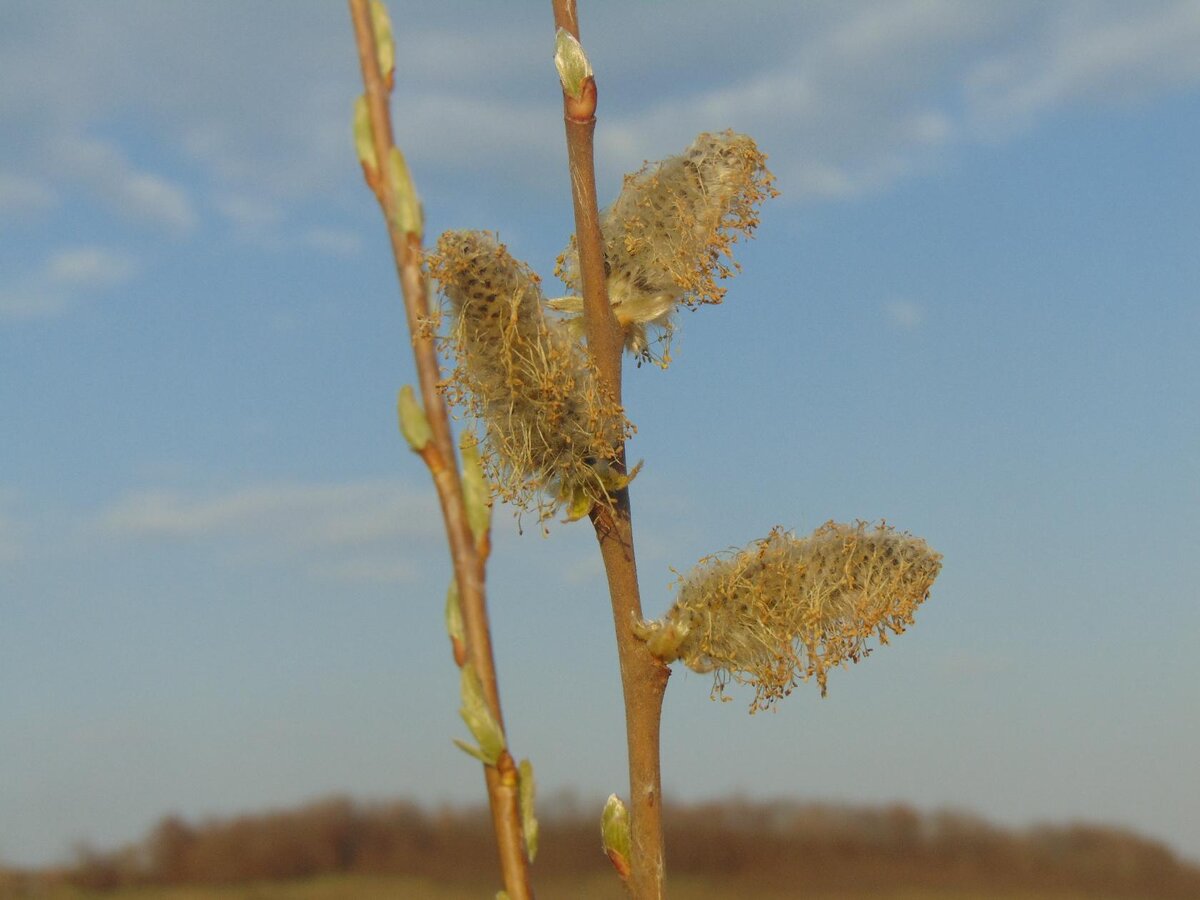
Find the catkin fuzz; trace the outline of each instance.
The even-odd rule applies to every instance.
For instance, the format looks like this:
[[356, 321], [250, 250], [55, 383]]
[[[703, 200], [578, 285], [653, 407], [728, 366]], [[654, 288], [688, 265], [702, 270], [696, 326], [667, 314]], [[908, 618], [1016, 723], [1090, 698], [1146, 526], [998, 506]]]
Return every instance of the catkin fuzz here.
[[620, 406], [600, 390], [590, 359], [561, 322], [546, 317], [538, 277], [529, 267], [517, 260], [489, 232], [451, 231], [440, 236], [435, 254], [428, 259], [429, 270], [448, 301], [451, 323], [447, 341], [457, 364], [443, 386], [448, 399], [482, 424], [485, 469], [501, 497], [525, 509], [536, 507], [540, 518], [548, 518], [562, 503], [577, 508], [581, 501], [599, 502], [609, 496], [610, 467], [631, 428]]
[[[734, 274], [739, 267], [732, 257], [732, 245], [741, 236], [750, 236], [758, 224], [758, 207], [765, 198], [777, 195], [763, 155], [749, 136], [729, 132], [700, 134], [683, 154], [650, 164], [627, 176], [618, 199], [602, 214], [601, 226], [605, 241], [608, 293], [616, 316], [624, 330], [627, 349], [643, 358], [654, 358], [649, 345], [655, 339], [669, 348], [673, 312], [681, 305], [691, 308], [707, 303], [719, 303], [726, 291], [715, 282]], [[574, 236], [558, 261], [556, 273], [577, 295], [582, 293], [577, 244]], [[581, 302], [576, 296], [554, 301], [555, 307], [581, 313]], [[663, 366], [670, 360], [668, 348], [657, 357]]]
[[756, 694], [751, 710], [763, 709], [789, 693], [799, 681], [815, 676], [824, 695], [830, 668], [858, 660], [870, 652], [865, 643], [874, 634], [886, 645], [889, 632], [900, 634], [913, 622], [916, 607], [925, 600], [941, 567], [941, 557], [922, 540], [882, 524], [873, 527], [861, 522], [851, 525], [829, 522], [804, 539], [775, 528], [768, 536], [735, 553], [706, 557], [682, 581], [676, 602], [661, 621], [639, 624], [638, 631], [656, 655], [668, 662], [678, 658], [695, 671], [715, 673], [714, 695], [720, 695], [730, 680], [755, 686]]

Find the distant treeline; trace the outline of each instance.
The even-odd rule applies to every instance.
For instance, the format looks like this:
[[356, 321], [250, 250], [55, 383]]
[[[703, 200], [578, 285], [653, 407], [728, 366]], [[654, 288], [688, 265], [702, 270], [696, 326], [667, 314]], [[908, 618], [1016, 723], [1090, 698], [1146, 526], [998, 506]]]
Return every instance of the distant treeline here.
[[[1017, 830], [999, 828], [971, 815], [947, 812], [921, 813], [907, 807], [868, 808], [793, 802], [760, 803], [733, 800], [710, 804], [667, 807], [668, 869], [679, 874], [812, 889], [899, 887], [1057, 889], [1135, 897], [1200, 897], [1200, 868], [1184, 863], [1165, 846], [1123, 830], [1080, 824]], [[448, 882], [490, 884], [495, 880], [495, 849], [487, 814], [482, 810], [445, 809], [433, 812], [408, 802], [364, 803], [334, 797], [291, 810], [191, 822], [173, 816], [162, 820], [141, 842], [115, 852], [80, 851], [76, 864], [59, 874], [80, 887], [103, 889], [140, 885], [227, 884], [255, 880], [294, 879], [332, 873], [413, 875]], [[597, 802], [581, 813], [577, 804], [561, 803], [544, 815], [540, 852], [533, 870], [553, 878], [585, 876], [608, 868], [599, 846]]]

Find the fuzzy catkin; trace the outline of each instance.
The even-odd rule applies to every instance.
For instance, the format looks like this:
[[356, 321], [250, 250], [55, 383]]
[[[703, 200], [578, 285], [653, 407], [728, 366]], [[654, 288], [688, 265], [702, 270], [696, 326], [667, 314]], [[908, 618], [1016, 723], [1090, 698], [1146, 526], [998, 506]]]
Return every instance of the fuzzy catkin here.
[[[715, 282], [734, 274], [738, 267], [732, 258], [732, 245], [740, 236], [750, 236], [759, 222], [757, 208], [765, 198], [776, 195], [773, 177], [764, 164], [766, 159], [749, 136], [729, 132], [700, 134], [686, 151], [628, 175], [616, 201], [602, 214], [601, 227], [605, 240], [608, 292], [616, 317], [624, 329], [627, 349], [644, 358], [651, 358], [651, 329], [658, 334], [657, 340], [669, 347], [673, 313], [680, 304], [691, 308], [707, 303], [719, 303], [726, 291]], [[577, 294], [583, 292], [575, 237], [559, 259], [556, 274]], [[579, 298], [562, 298], [555, 305], [574, 312], [582, 311]], [[669, 362], [669, 350], [661, 354], [660, 365]]]
[[751, 710], [762, 709], [791, 692], [797, 682], [815, 676], [824, 695], [829, 668], [858, 660], [870, 652], [865, 643], [874, 634], [886, 645], [889, 631], [898, 634], [912, 623], [917, 606], [925, 600], [941, 566], [941, 555], [931, 550], [925, 541], [881, 524], [873, 527], [861, 522], [851, 525], [829, 522], [804, 539], [775, 528], [767, 537], [734, 554], [704, 558], [682, 582], [677, 600], [662, 621], [640, 624], [638, 630], [654, 653], [667, 662], [678, 658], [695, 671], [715, 673], [714, 694], [721, 694], [729, 680], [753, 685], [757, 691]]
[[540, 518], [548, 518], [560, 504], [575, 504], [582, 497], [597, 503], [607, 497], [606, 474], [630, 428], [621, 407], [599, 389], [590, 359], [559, 321], [546, 317], [538, 276], [487, 232], [451, 231], [440, 236], [435, 254], [428, 259], [429, 270], [449, 303], [451, 325], [447, 341], [457, 364], [444, 385], [449, 401], [464, 409], [484, 427], [483, 462], [501, 497], [527, 509], [536, 505]]

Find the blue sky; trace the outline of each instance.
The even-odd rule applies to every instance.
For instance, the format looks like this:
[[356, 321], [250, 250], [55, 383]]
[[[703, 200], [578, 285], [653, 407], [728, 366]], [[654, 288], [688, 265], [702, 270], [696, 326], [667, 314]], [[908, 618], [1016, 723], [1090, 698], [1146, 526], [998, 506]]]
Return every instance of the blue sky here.
[[[625, 170], [683, 149], [700, 130], [745, 130], [767, 151], [780, 186], [723, 305], [683, 316], [671, 370], [629, 369], [626, 405], [639, 430], [629, 452], [646, 463], [633, 494], [644, 602], [656, 614], [670, 603], [671, 570], [784, 525], [805, 533], [826, 520], [883, 519], [925, 537], [945, 556], [945, 569], [913, 629], [854, 669], [832, 673], [827, 700], [809, 684], [769, 715], [746, 716], [750, 692], [711, 704], [706, 676], [677, 672], [664, 716], [664, 784], [678, 800], [742, 794], [969, 808], [1009, 823], [1085, 818], [1134, 826], [1200, 860], [1200, 616], [1194, 523], [1200, 497], [1200, 215], [1200, 3], [1183, 2], [661, 2], [581, 3], [583, 38], [600, 82], [600, 192], [611, 199]], [[385, 236], [350, 146], [349, 120], [358, 74], [345, 7], [333, 3], [123, 2], [5, 2], [0, 15], [0, 860], [29, 864], [63, 857], [81, 838], [108, 845], [137, 836], [169, 810], [194, 817], [292, 803], [331, 791], [467, 803], [483, 797], [478, 767], [449, 744], [464, 733], [440, 613], [448, 566], [426, 473], [395, 432], [394, 391], [414, 378]], [[399, 42], [395, 122], [426, 206], [430, 238], [445, 228], [490, 228], [547, 278], [571, 226], [549, 3], [391, 4]], [[513, 750], [534, 760], [544, 794], [571, 786], [587, 798], [625, 789], [622, 723], [611, 623], [593, 538], [586, 523], [522, 535], [501, 509], [489, 585], [502, 688]]]

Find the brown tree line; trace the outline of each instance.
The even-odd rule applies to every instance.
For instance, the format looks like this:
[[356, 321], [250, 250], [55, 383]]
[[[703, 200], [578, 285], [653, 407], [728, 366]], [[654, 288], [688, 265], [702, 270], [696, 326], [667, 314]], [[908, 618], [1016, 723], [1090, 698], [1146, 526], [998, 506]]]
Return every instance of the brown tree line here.
[[[952, 812], [921, 813], [905, 806], [870, 808], [791, 802], [730, 801], [666, 808], [672, 870], [681, 875], [737, 880], [740, 885], [802, 886], [810, 890], [921, 887], [1009, 889], [1063, 889], [1109, 896], [1194, 898], [1200, 896], [1200, 869], [1183, 861], [1162, 844], [1116, 828], [1079, 824], [1015, 830], [1000, 828], [974, 816]], [[83, 851], [64, 877], [79, 887], [104, 890], [136, 885], [229, 884], [261, 880], [298, 879], [333, 873], [418, 876], [439, 881], [488, 885], [494, 880], [494, 838], [484, 809], [426, 809], [408, 802], [364, 803], [333, 797], [292, 810], [192, 822], [173, 816], [163, 819], [141, 842], [112, 852]], [[546, 813], [539, 869], [549, 878], [585, 877], [606, 871], [608, 863], [600, 849], [593, 814], [581, 815], [573, 804]]]

